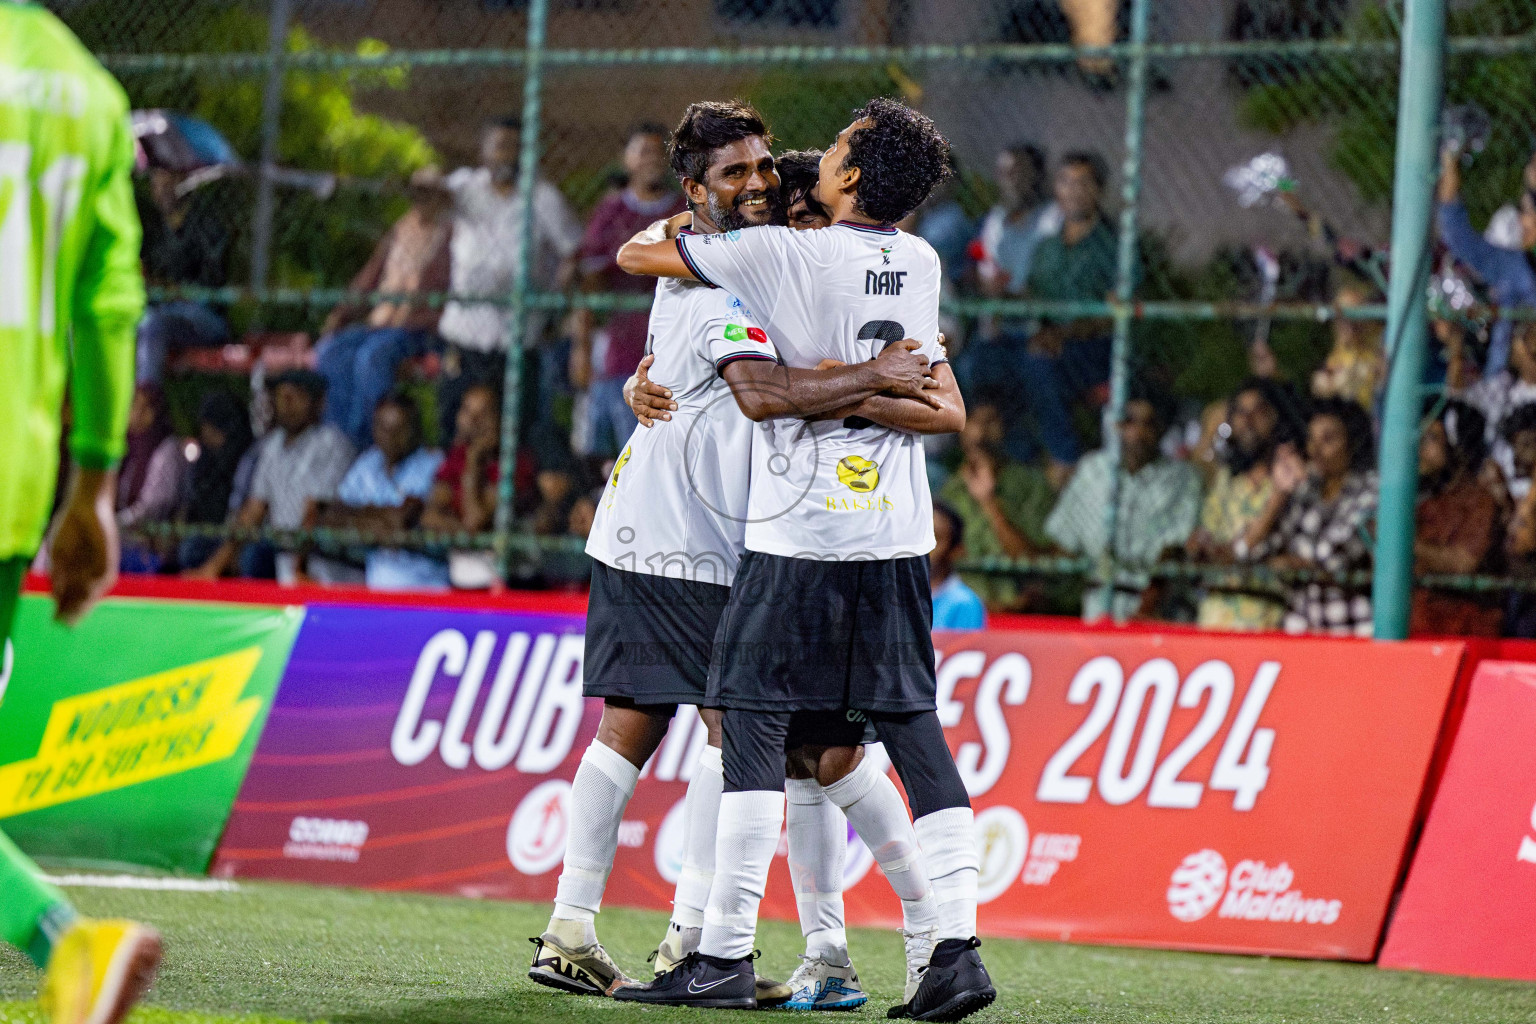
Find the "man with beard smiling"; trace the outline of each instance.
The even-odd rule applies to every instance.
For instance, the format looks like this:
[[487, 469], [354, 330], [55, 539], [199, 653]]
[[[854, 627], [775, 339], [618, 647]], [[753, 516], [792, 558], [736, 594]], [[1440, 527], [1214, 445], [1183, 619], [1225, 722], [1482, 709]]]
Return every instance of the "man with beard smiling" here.
[[[596, 512], [587, 548], [595, 561], [587, 624], [584, 693], [606, 701], [597, 736], [584, 755], [571, 791], [571, 827], [551, 921], [537, 944], [528, 976], [538, 983], [582, 994], [612, 995], [629, 980], [596, 940], [595, 919], [617, 848], [618, 827], [643, 765], [659, 746], [679, 704], [702, 705], [713, 637], [743, 550], [753, 421], [782, 417], [809, 417], [849, 406], [885, 391], [920, 398], [932, 381], [916, 342], [897, 343], [870, 362], [822, 371], [784, 368], [771, 338], [733, 295], [703, 284], [668, 280], [658, 284], [649, 322], [650, 377], [671, 394], [676, 422], [661, 430], [636, 429], [620, 456]], [[673, 136], [670, 159], [691, 208], [684, 234], [709, 236], [771, 221], [778, 185], [766, 126], [752, 108], [734, 102], [691, 105]], [[713, 871], [723, 780], [718, 712], [703, 712], [710, 739], [700, 756], [684, 804], [685, 840], [672, 921], [655, 959], [662, 972], [691, 955], [698, 944]], [[769, 1007], [789, 1000], [791, 988], [759, 980], [754, 993], [749, 972], [743, 1005]], [[849, 964], [839, 1004], [850, 1008], [866, 1001]], [[887, 800], [911, 833], [895, 786], [884, 778]]]
[[[1280, 445], [1294, 446], [1303, 431], [1296, 400], [1285, 385], [1269, 378], [1251, 378], [1240, 386], [1229, 402], [1227, 424], [1230, 428], [1223, 464], [1217, 471], [1201, 512], [1200, 523], [1185, 547], [1191, 561], [1226, 565], [1234, 561], [1233, 543], [1244, 536], [1269, 501], [1274, 490], [1271, 475], [1274, 456]], [[1261, 631], [1278, 629], [1284, 616], [1284, 604], [1276, 597], [1265, 592], [1223, 587], [1209, 589], [1199, 602], [1198, 621], [1200, 628], [1237, 631]], [[1251, 544], [1263, 538], [1252, 537]]]
[[[927, 554], [934, 546], [933, 519], [920, 434], [953, 432], [964, 426], [964, 406], [944, 356], [938, 330], [939, 260], [929, 244], [894, 227], [925, 201], [948, 172], [949, 145], [930, 119], [894, 100], [876, 99], [862, 107], [822, 157], [815, 196], [833, 216], [829, 229], [798, 232], [772, 226], [675, 240], [638, 236], [619, 251], [625, 271], [720, 285], [733, 291], [763, 319], [788, 363], [809, 368], [830, 359], [857, 365], [915, 336], [932, 359], [937, 386], [928, 405], [877, 395], [820, 422], [775, 422], [755, 436], [745, 554], [723, 618], [709, 674], [709, 700], [725, 708], [725, 794], [720, 807], [717, 871], [698, 953], [646, 987], [620, 990], [620, 999], [671, 1005], [750, 1006], [752, 954], [760, 901], [785, 812], [784, 756], [801, 730], [812, 727], [855, 745], [871, 720], [907, 789], [922, 851], [882, 866], [895, 889], [901, 872], [922, 863], [931, 875], [933, 912], [915, 892], [902, 892], [909, 980], [904, 1002], [889, 1013], [924, 1020], [958, 1020], [990, 1003], [997, 995], [976, 950], [977, 859], [970, 802], [938, 721]], [[831, 786], [826, 793], [854, 817], [855, 792], [844, 804]]]

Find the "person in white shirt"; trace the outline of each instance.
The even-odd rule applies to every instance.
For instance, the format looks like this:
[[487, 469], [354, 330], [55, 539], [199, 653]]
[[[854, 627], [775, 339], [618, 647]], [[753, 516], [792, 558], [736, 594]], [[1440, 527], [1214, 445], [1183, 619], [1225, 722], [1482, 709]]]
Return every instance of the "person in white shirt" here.
[[[530, 349], [539, 344], [548, 322], [545, 313], [529, 313], [521, 324], [513, 323], [506, 301], [512, 292], [521, 266], [523, 198], [517, 187], [521, 133], [521, 121], [509, 116], [486, 125], [482, 138], [481, 166], [456, 169], [445, 177], [431, 168], [413, 177], [413, 186], [443, 188], [452, 199], [454, 213], [451, 240], [451, 292], [490, 300], [454, 299], [445, 305], [437, 330], [447, 345], [438, 401], [444, 437], [451, 436], [459, 400], [476, 383], [503, 386], [506, 350], [515, 341]], [[556, 186], [540, 178], [533, 184], [531, 288], [546, 291], [562, 288], [574, 273], [574, 257], [583, 233], [579, 222]]]
[[857, 725], [870, 718], [905, 785], [939, 908], [932, 929], [907, 929], [909, 972], [906, 1000], [891, 1015], [955, 1021], [990, 1004], [997, 994], [975, 949], [977, 858], [969, 800], [938, 723], [927, 554], [934, 546], [933, 519], [920, 434], [954, 432], [964, 424], [964, 406], [938, 340], [939, 259], [927, 243], [891, 227], [921, 204], [947, 172], [948, 144], [930, 120], [891, 99], [866, 104], [822, 158], [815, 198], [833, 214], [833, 227], [808, 233], [768, 227], [660, 241], [642, 234], [619, 251], [626, 272], [703, 281], [732, 291], [765, 327], [789, 366], [863, 362], [907, 336], [920, 340], [938, 386], [922, 404], [877, 395], [824, 420], [772, 422], [754, 439], [746, 547], [714, 647], [706, 702], [724, 708], [724, 776], [716, 870], [699, 955], [646, 987], [622, 990], [618, 998], [675, 1005], [706, 1005], [749, 984], [757, 911], [785, 811], [781, 761], [797, 715]]
[[[597, 941], [594, 922], [616, 850], [619, 823], [642, 767], [659, 745], [679, 704], [703, 705], [711, 646], [743, 548], [754, 420], [827, 414], [885, 391], [921, 397], [931, 381], [916, 342], [892, 347], [875, 361], [822, 371], [783, 367], [772, 341], [741, 302], [729, 293], [699, 283], [667, 280], [658, 284], [648, 326], [651, 374], [675, 396], [676, 423], [659, 432], [637, 428], [623, 449], [596, 512], [587, 547], [595, 561], [587, 624], [584, 693], [606, 701], [597, 736], [582, 758], [572, 790], [572, 829], [549, 928], [538, 938], [529, 976], [535, 982], [583, 994], [618, 994], [629, 980]], [[671, 160], [692, 205], [688, 231], [706, 234], [767, 222], [775, 213], [778, 181], [761, 117], [741, 104], [695, 104], [674, 135]], [[662, 971], [689, 956], [699, 939], [714, 866], [714, 834], [722, 784], [718, 713], [704, 712], [712, 740], [702, 753], [687, 796], [685, 854], [672, 923], [655, 959]], [[788, 987], [758, 982], [749, 972], [741, 1005], [777, 1005], [793, 994]], [[899, 809], [900, 797], [887, 779], [890, 797]]]

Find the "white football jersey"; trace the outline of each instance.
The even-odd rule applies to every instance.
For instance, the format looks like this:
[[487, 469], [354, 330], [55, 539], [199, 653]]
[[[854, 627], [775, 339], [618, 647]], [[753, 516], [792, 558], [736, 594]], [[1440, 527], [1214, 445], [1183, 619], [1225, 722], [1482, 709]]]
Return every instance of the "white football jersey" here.
[[678, 407], [671, 420], [635, 430], [618, 459], [598, 506], [586, 548], [591, 557], [617, 569], [729, 586], [744, 548], [754, 424], [741, 412], [719, 369], [737, 359], [777, 360], [776, 347], [739, 301], [726, 291], [686, 281], [664, 278], [658, 285], [650, 317], [647, 351], [655, 356], [649, 378], [670, 390]]
[[[841, 222], [822, 230], [796, 231], [779, 227], [756, 227], [720, 234], [679, 237], [679, 251], [696, 276], [738, 296], [772, 337], [782, 360], [791, 367], [812, 368], [828, 357], [850, 364], [872, 359], [888, 344], [908, 337], [922, 342], [921, 352], [935, 365], [947, 359], [938, 339], [940, 260], [926, 240], [897, 230]], [[886, 559], [927, 554], [934, 546], [931, 499], [920, 436], [861, 421], [808, 421], [784, 419], [761, 424], [755, 439], [746, 545], [751, 550], [790, 557]]]

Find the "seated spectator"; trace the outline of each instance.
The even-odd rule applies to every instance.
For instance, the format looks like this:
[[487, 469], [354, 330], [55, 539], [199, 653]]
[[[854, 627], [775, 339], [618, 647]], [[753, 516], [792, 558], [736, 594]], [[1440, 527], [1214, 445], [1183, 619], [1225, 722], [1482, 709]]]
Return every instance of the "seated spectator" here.
[[1044, 530], [1064, 552], [1100, 559], [1109, 550], [1117, 566], [1112, 602], [1106, 604], [1101, 586], [1090, 586], [1084, 596], [1083, 615], [1090, 622], [1111, 614], [1119, 621], [1139, 614], [1150, 579], [1145, 571], [1169, 548], [1183, 546], [1198, 520], [1202, 490], [1198, 473], [1188, 464], [1163, 458], [1159, 444], [1170, 417], [1166, 407], [1140, 389], [1126, 404], [1120, 426], [1121, 471], [1113, 545], [1108, 544], [1106, 519], [1115, 469], [1110, 451], [1102, 449], [1086, 454], [1047, 521]]
[[[1311, 570], [1335, 577], [1370, 567], [1373, 541], [1367, 532], [1373, 527], [1379, 492], [1374, 466], [1374, 440], [1370, 417], [1360, 405], [1335, 398], [1317, 402], [1308, 424], [1306, 464], [1290, 450], [1277, 453], [1272, 472], [1274, 491], [1264, 509], [1234, 546], [1238, 556], [1249, 561], [1266, 561], [1275, 569]], [[1283, 628], [1288, 632], [1370, 636], [1373, 628], [1370, 589], [1321, 580], [1290, 584]]]
[[[1333, 343], [1324, 365], [1313, 374], [1311, 391], [1314, 398], [1337, 398], [1357, 403], [1369, 411], [1374, 408], [1377, 394], [1385, 382], [1386, 360], [1384, 345], [1384, 324], [1378, 321], [1355, 320], [1343, 315], [1336, 315], [1332, 322]], [[1364, 287], [1351, 284], [1340, 287], [1336, 292], [1335, 305], [1341, 310], [1365, 304], [1371, 296]]]
[[[451, 246], [451, 292], [492, 301], [453, 300], [446, 304], [437, 328], [446, 345], [438, 399], [441, 438], [451, 436], [462, 395], [475, 384], [489, 384], [499, 390], [504, 380], [508, 345], [514, 340], [528, 350], [540, 344], [549, 318], [542, 313], [531, 314], [520, 323], [513, 323], [504, 299], [512, 293], [521, 269], [523, 199], [517, 188], [521, 123], [511, 116], [486, 125], [481, 137], [481, 166], [461, 168], [443, 177], [433, 169], [413, 179], [417, 186], [441, 188], [451, 196], [454, 218]], [[573, 258], [581, 238], [581, 227], [558, 188], [542, 178], [532, 188], [532, 261], [528, 278], [531, 288], [543, 291], [562, 290], [569, 281]]]
[[439, 467], [421, 519], [421, 529], [434, 531], [478, 533], [491, 528], [494, 519], [499, 475], [498, 453], [500, 440], [500, 397], [490, 385], [480, 384], [467, 389], [458, 409], [454, 442]]
[[1489, 426], [1486, 438], [1491, 448], [1491, 457], [1501, 470], [1513, 496], [1517, 499], [1522, 495], [1514, 491], [1516, 479], [1529, 479], [1529, 474], [1516, 474], [1513, 453], [1504, 428], [1513, 412], [1524, 406], [1536, 403], [1536, 322], [1520, 322], [1512, 333], [1509, 342], [1508, 365], [1500, 371], [1487, 374], [1463, 391], [1453, 391], [1452, 395], [1464, 401], [1478, 411]]
[[[381, 398], [372, 417], [372, 444], [348, 470], [337, 489], [335, 501], [315, 501], [305, 526], [326, 526], [389, 533], [414, 529], [421, 517], [444, 458], [441, 452], [421, 445], [422, 417], [416, 402], [402, 391]], [[311, 556], [309, 573], [321, 582], [365, 582], [369, 588], [379, 590], [445, 590], [449, 584], [447, 563], [416, 552], [395, 548], [373, 547], [366, 552], [361, 580], [354, 573], [336, 572], [336, 560]]]
[[[398, 367], [405, 359], [424, 355], [434, 343], [440, 312], [424, 302], [386, 301], [374, 305], [342, 303], [327, 316], [317, 351], [316, 368], [327, 380], [326, 421], [340, 428], [358, 448], [365, 448], [371, 440], [371, 418], [381, 399], [394, 388]], [[448, 196], [440, 189], [412, 187], [412, 206], [381, 238], [368, 262], [349, 283], [351, 292], [408, 295], [447, 292], [450, 286], [450, 242], [452, 219]]]
[[[1283, 446], [1292, 458], [1303, 431], [1294, 395], [1278, 381], [1254, 377], [1242, 384], [1230, 401], [1227, 422], [1231, 430], [1202, 508], [1199, 525], [1185, 546], [1189, 559], [1206, 564], [1229, 564], [1236, 558], [1234, 546], [1241, 538], [1255, 544], [1263, 538], [1248, 534], [1274, 495], [1273, 463]], [[1286, 608], [1278, 599], [1260, 589], [1212, 587], [1201, 597], [1196, 620], [1202, 629], [1242, 631], [1265, 631], [1279, 628]]]
[[[589, 220], [578, 252], [582, 291], [598, 293], [653, 294], [656, 279], [629, 275], [620, 270], [616, 261], [617, 250], [634, 235], [656, 221], [684, 210], [684, 198], [674, 189], [668, 160], [666, 128], [644, 123], [631, 130], [622, 156], [627, 185], [599, 201]], [[616, 456], [634, 428], [634, 418], [622, 396], [623, 385], [646, 352], [649, 313], [646, 309], [617, 311], [607, 315], [600, 327], [592, 309], [575, 311], [576, 330], [571, 345], [569, 374], [574, 388], [586, 391], [585, 418], [577, 427], [574, 446], [580, 454]]]
[[958, 286], [966, 268], [967, 250], [975, 234], [975, 226], [957, 198], [957, 189], [960, 178], [959, 171], [951, 154], [951, 175], [943, 181], [917, 212], [916, 233], [931, 245], [940, 258], [946, 292]]
[[[164, 392], [157, 384], [141, 383], [136, 388], [130, 410], [127, 433], [127, 451], [119, 469], [116, 514], [119, 528], [128, 529], [145, 523], [168, 521], [180, 500], [186, 466], [179, 440], [175, 437]], [[129, 572], [157, 572], [161, 564], [160, 544], [125, 539], [122, 550], [122, 570]]]
[[[330, 499], [354, 459], [355, 449], [338, 428], [321, 422], [325, 393], [325, 378], [310, 370], [289, 370], [272, 379], [276, 428], [260, 441], [251, 493], [235, 517], [234, 526], [251, 530], [266, 525], [283, 531], [302, 528], [309, 501]], [[276, 578], [289, 583], [296, 575], [296, 558], [286, 552], [280, 560], [275, 545], [262, 540], [241, 547], [234, 540], [224, 541], [206, 561], [183, 572], [191, 578], [216, 579], [237, 565], [241, 576], [252, 578]]]
[[[1035, 467], [1015, 462], [1003, 450], [1003, 421], [995, 405], [981, 403], [970, 410], [959, 437], [962, 459], [959, 467], [939, 491], [938, 496], [961, 521], [963, 531], [955, 537], [972, 558], [1002, 557], [1015, 559], [1048, 551], [1054, 546], [1044, 527], [1056, 497], [1044, 473]], [[1021, 607], [1026, 600], [1020, 581], [1013, 577], [966, 573], [966, 584], [980, 594], [989, 608], [1014, 609]]]
[[[149, 204], [141, 204], [140, 216], [143, 226], [141, 261], [147, 283], [158, 286], [196, 286], [218, 289], [230, 284], [230, 256], [235, 243], [228, 192], [217, 183], [186, 189], [189, 174], [155, 166], [149, 173]], [[184, 300], [170, 300], [149, 306], [137, 328], [137, 381], [160, 382], [171, 353], [180, 349], [216, 347], [230, 343], [230, 329], [221, 311], [207, 304]]]
[[[1070, 153], [1064, 157], [1055, 177], [1055, 197], [1063, 218], [1060, 233], [1042, 240], [1034, 252], [1027, 289], [1029, 298], [1048, 301], [1104, 301], [1115, 291], [1119, 241], [1099, 205], [1108, 174], [1101, 156], [1089, 153]], [[1063, 478], [1077, 460], [1081, 449], [1072, 420], [1071, 403], [1081, 394], [1109, 380], [1112, 327], [1107, 319], [1047, 320], [1030, 339], [1022, 370], [1024, 391], [1041, 440], [1053, 464], [1053, 479]]]
[[[1506, 249], [1489, 242], [1474, 230], [1461, 196], [1460, 152], [1446, 146], [1441, 152], [1441, 176], [1437, 192], [1439, 205], [1437, 215], [1440, 237], [1456, 258], [1477, 273], [1488, 287], [1493, 302], [1502, 307], [1536, 306], [1536, 272], [1526, 254], [1536, 246], [1536, 186], [1528, 181], [1520, 201], [1521, 241], [1519, 250]], [[1503, 370], [1510, 360], [1513, 321], [1501, 318], [1493, 327], [1484, 375], [1493, 376]]]
[[[1482, 570], [1496, 545], [1500, 521], [1498, 502], [1476, 478], [1486, 450], [1483, 417], [1464, 402], [1445, 402], [1436, 415], [1424, 425], [1419, 446], [1419, 495], [1415, 517], [1415, 571], [1422, 573], [1473, 574]], [[1413, 593], [1410, 630], [1413, 634], [1498, 636], [1502, 616], [1501, 609], [1467, 592], [1416, 587]], [[1430, 400], [1431, 411], [1440, 403]]]
[[[246, 503], [254, 473], [257, 449], [253, 442], [248, 416], [242, 404], [225, 391], [213, 391], [204, 396], [200, 409], [195, 450], [179, 518], [182, 523], [197, 525], [222, 525]], [[181, 567], [201, 566], [221, 544], [217, 539], [203, 536], [184, 537], [178, 548], [177, 562]]]
[[143, 523], [168, 519], [180, 499], [185, 462], [179, 441], [174, 434], [165, 393], [158, 385], [143, 383], [136, 387], [130, 410], [127, 432], [127, 450], [119, 470], [116, 515], [119, 526], [126, 528]]
[[962, 536], [964, 525], [957, 511], [940, 501], [935, 501], [933, 507], [936, 544], [928, 557], [933, 606], [932, 625], [933, 630], [977, 630], [986, 628], [986, 608], [981, 598], [954, 571], [954, 564], [967, 556]]

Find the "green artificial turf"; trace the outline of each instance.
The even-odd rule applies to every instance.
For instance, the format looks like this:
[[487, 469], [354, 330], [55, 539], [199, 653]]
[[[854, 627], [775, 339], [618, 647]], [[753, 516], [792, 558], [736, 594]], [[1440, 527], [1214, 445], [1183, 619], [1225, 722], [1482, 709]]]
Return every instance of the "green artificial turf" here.
[[[649, 1008], [563, 995], [530, 983], [525, 974], [532, 949], [526, 938], [541, 931], [549, 910], [542, 906], [243, 882], [235, 892], [156, 892], [87, 888], [69, 890], [83, 913], [131, 917], [154, 923], [166, 934], [167, 960], [147, 1005], [131, 1019], [132, 1024], [264, 1024], [323, 1020], [339, 1024], [481, 1024], [588, 1021], [651, 1024], [739, 1019], [723, 1012]], [[1370, 966], [991, 940], [982, 949], [1001, 995], [997, 1003], [972, 1021], [1077, 1022], [1274, 1022], [1280, 1024], [1369, 1021], [1420, 1024], [1536, 1021], [1536, 985], [1386, 972]], [[894, 933], [857, 930], [850, 935], [851, 950], [872, 1000], [862, 1011], [835, 1019], [875, 1021], [902, 993], [901, 943]], [[662, 914], [613, 908], [600, 915], [600, 935], [621, 965], [638, 974], [666, 923]], [[27, 960], [12, 950], [0, 948], [0, 1024], [44, 1024], [31, 996], [37, 979]], [[797, 927], [780, 922], [762, 923], [760, 972], [783, 979], [794, 968], [801, 943]]]

